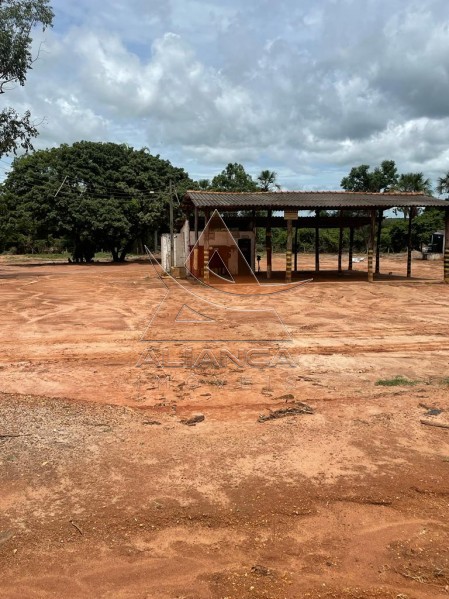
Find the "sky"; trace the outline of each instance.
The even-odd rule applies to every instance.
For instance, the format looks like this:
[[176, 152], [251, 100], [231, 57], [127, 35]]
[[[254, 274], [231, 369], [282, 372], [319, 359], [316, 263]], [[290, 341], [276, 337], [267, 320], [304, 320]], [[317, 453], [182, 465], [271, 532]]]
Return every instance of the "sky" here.
[[[283, 189], [339, 189], [341, 179], [354, 165], [369, 164], [372, 168], [385, 159], [395, 160], [400, 172], [421, 171], [434, 183], [449, 170], [449, 3], [445, 0], [200, 0], [53, 0], [54, 28], [34, 31], [34, 51], [39, 54], [24, 88], [18, 87], [0, 96], [1, 102], [22, 111], [30, 109], [41, 133], [34, 145], [38, 149], [81, 140], [110, 141], [143, 147], [185, 169], [193, 179], [211, 178], [231, 162], [241, 162], [254, 177], [263, 169], [275, 170]], [[0, 177], [8, 171], [8, 158], [0, 161]]]

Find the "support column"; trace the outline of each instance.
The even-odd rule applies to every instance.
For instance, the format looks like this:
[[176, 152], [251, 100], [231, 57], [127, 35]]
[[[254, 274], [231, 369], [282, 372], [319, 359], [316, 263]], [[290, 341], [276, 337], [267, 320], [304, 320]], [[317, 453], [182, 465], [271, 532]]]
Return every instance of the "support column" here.
[[348, 269], [350, 271], [352, 271], [353, 267], [353, 255], [354, 235], [354, 228], [350, 227], [349, 248]]
[[[256, 210], [252, 210], [252, 230], [254, 237], [254, 244], [251, 245], [251, 267], [254, 273], [258, 272], [257, 271], [256, 265], [257, 241], [257, 237], [256, 216], [257, 218]], [[253, 250], [254, 247], [254, 252]]]
[[373, 266], [374, 251], [375, 239], [376, 217], [376, 210], [371, 210], [371, 217], [369, 237], [368, 246], [368, 281], [373, 283], [374, 279]]
[[414, 214], [414, 208], [410, 207], [409, 210], [408, 228], [407, 247], [407, 278], [411, 278], [412, 254], [412, 226]]
[[298, 272], [298, 225], [296, 225], [295, 228], [295, 233], [294, 252], [294, 273]]
[[445, 229], [444, 252], [444, 282], [449, 285], [449, 208], [446, 208], [445, 213]]
[[209, 282], [209, 227], [206, 226], [209, 220], [209, 210], [206, 210], [204, 214], [205, 214], [205, 224], [204, 233], [204, 246], [203, 269], [203, 278], [205, 282]]
[[287, 223], [287, 238], [286, 261], [286, 282], [289, 283], [291, 282], [292, 262], [292, 220], [288, 218]]
[[[341, 224], [340, 223], [339, 234], [339, 238], [338, 259], [338, 272], [341, 273], [342, 271], [342, 260], [343, 240], [343, 228]], [[340, 220], [342, 219], [343, 213], [344, 212], [340, 211]]]
[[292, 252], [293, 230], [293, 221], [288, 218], [287, 225], [287, 251], [285, 255], [285, 280], [287, 283], [291, 283], [292, 277]]
[[198, 239], [198, 207], [195, 207], [194, 212], [194, 242], [195, 244], [193, 252], [193, 272], [194, 276], [198, 276], [198, 270], [199, 266], [198, 261], [198, 249], [197, 245]]
[[272, 238], [271, 221], [272, 211], [268, 210], [267, 220], [266, 233], [266, 249], [267, 271], [267, 279], [271, 279], [272, 269]]
[[[320, 262], [319, 249], [320, 241], [319, 228], [318, 223], [315, 229], [315, 271], [319, 273], [320, 267]], [[319, 210], [316, 210], [315, 213], [316, 218], [319, 219]]]
[[378, 274], [380, 273], [380, 253], [381, 237], [381, 233], [383, 218], [383, 210], [379, 210], [378, 214], [377, 231], [376, 255], [376, 258], [375, 273]]

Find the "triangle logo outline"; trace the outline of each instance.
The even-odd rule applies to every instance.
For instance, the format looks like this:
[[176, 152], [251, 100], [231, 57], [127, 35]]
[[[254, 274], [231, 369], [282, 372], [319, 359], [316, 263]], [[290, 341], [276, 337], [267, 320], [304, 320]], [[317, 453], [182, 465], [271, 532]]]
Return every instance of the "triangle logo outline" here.
[[210, 323], [215, 322], [215, 319], [211, 318], [192, 308], [188, 304], [183, 304], [178, 313], [175, 319], [175, 322], [188, 323]]
[[[235, 283], [235, 279], [234, 279], [219, 252], [216, 248], [209, 260], [208, 264], [209, 268], [209, 273], [214, 275], [230, 283]], [[212, 259], [217, 255], [219, 259], [221, 264], [225, 270], [225, 275], [219, 275], [213, 271], [211, 270], [210, 266]]]

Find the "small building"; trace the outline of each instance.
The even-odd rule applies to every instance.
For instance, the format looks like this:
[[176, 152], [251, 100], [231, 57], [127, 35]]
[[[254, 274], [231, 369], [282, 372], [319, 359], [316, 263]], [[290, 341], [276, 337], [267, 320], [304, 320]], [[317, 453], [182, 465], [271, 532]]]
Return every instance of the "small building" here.
[[[339, 230], [338, 272], [343, 270], [342, 258], [343, 236], [344, 229], [349, 229], [349, 252], [348, 271], [352, 271], [354, 232], [358, 227], [369, 227], [367, 274], [368, 281], [373, 281], [376, 274], [380, 274], [380, 237], [385, 211], [398, 207], [409, 208], [407, 277], [411, 277], [412, 244], [411, 239], [413, 219], [419, 208], [434, 207], [445, 209], [444, 274], [444, 281], [449, 284], [449, 202], [419, 193], [368, 193], [339, 191], [335, 192], [329, 191], [312, 192], [306, 191], [278, 192], [230, 192], [188, 191], [185, 196], [185, 209], [192, 214], [193, 239], [189, 234], [189, 253], [196, 244], [193, 260], [199, 277], [207, 281], [211, 259], [210, 248], [215, 248], [215, 242], [206, 235], [202, 244], [197, 244], [202, 230], [216, 210], [236, 240], [242, 233], [250, 240], [242, 243], [251, 244], [251, 255], [247, 261], [254, 270], [254, 242], [249, 233], [255, 235], [256, 229], [263, 228], [265, 232], [265, 246], [267, 258], [266, 279], [272, 278], [272, 247], [271, 236], [273, 227], [282, 227], [287, 229], [285, 268], [285, 280], [291, 282], [292, 270], [293, 238], [301, 228], [313, 228], [315, 232], [315, 271], [320, 272], [320, 230], [324, 228], [335, 228]], [[223, 250], [218, 253], [229, 270], [235, 269]], [[332, 210], [335, 216], [320, 217], [321, 210]], [[309, 216], [299, 216], [301, 211]]]

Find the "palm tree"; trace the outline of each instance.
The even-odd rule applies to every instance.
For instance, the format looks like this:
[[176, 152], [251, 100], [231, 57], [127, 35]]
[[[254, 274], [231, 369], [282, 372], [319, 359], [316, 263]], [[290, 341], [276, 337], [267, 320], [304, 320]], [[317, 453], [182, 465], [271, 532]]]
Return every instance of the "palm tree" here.
[[449, 171], [448, 171], [445, 176], [439, 178], [438, 181], [437, 187], [436, 189], [439, 194], [447, 194], [449, 197]]
[[[420, 192], [426, 195], [432, 195], [432, 188], [430, 178], [424, 178], [424, 174], [421, 172], [415, 173], [411, 172], [409, 173], [401, 174], [393, 191], [404, 192]], [[396, 209], [404, 214], [404, 219], [408, 217], [410, 209], [406, 207], [402, 208]]]
[[257, 179], [259, 183], [258, 184], [260, 191], [268, 192], [269, 191], [280, 190], [281, 186], [277, 182], [277, 173], [274, 171], [267, 170], [262, 170]]

